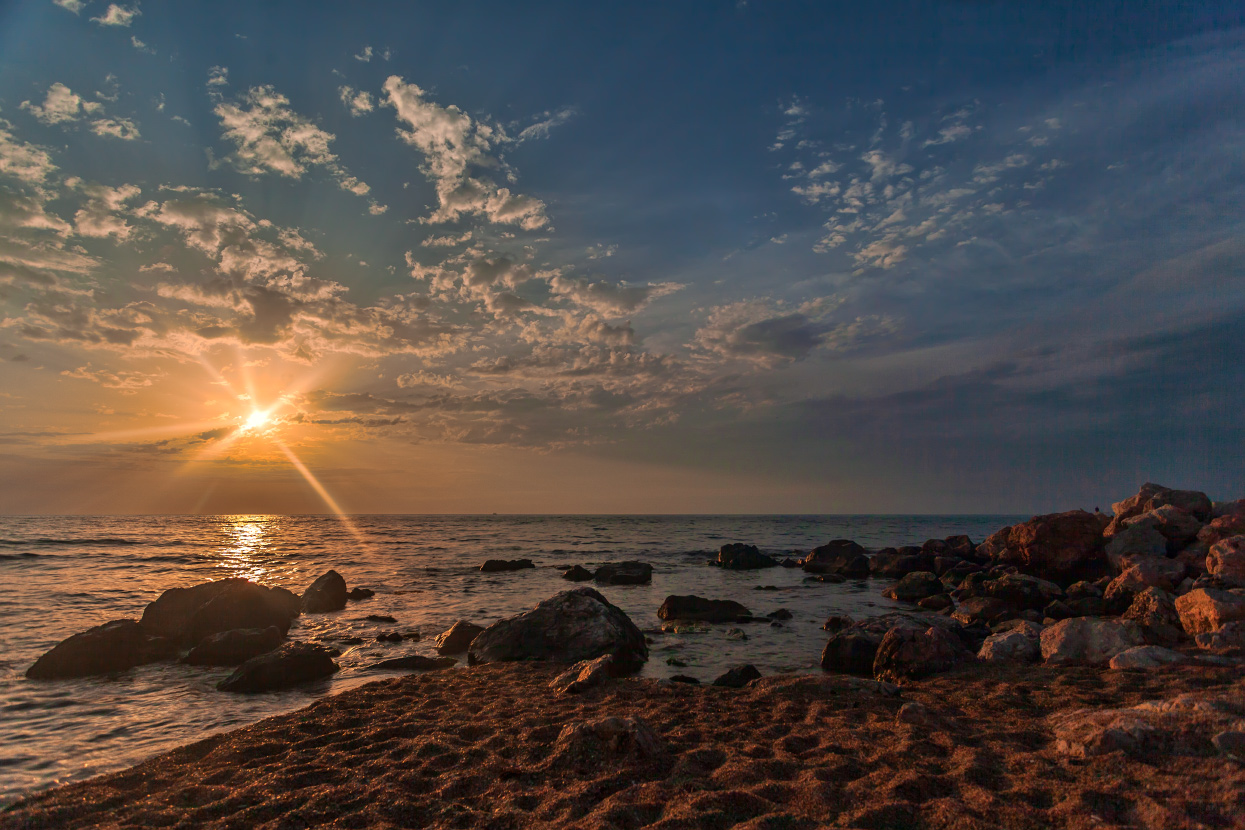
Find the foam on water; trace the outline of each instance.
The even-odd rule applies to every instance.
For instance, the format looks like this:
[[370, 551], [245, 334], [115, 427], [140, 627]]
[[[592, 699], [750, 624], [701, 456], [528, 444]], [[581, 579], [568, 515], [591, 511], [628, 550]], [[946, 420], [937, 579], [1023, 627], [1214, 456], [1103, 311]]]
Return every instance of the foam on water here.
[[[306, 704], [315, 698], [390, 675], [366, 669], [380, 659], [431, 651], [431, 638], [460, 618], [484, 624], [511, 616], [570, 586], [554, 566], [640, 559], [655, 566], [652, 585], [598, 588], [654, 639], [644, 676], [692, 674], [707, 682], [730, 666], [750, 661], [764, 672], [815, 670], [826, 637], [819, 626], [831, 612], [867, 616], [893, 609], [877, 582], [805, 583], [800, 570], [722, 571], [704, 563], [725, 542], [755, 543], [768, 553], [803, 552], [835, 538], [852, 538], [870, 549], [965, 533], [977, 541], [1016, 517], [960, 516], [573, 516], [358, 516], [345, 523], [331, 516], [221, 516], [213, 517], [0, 517], [0, 701], [0, 804], [25, 792], [132, 765], [152, 754]], [[140, 616], [144, 605], [167, 588], [235, 576], [300, 592], [328, 567], [337, 569], [351, 586], [372, 587], [378, 594], [339, 613], [302, 616], [290, 637], [340, 646], [342, 671], [330, 680], [275, 694], [240, 696], [215, 691], [228, 670], [157, 663], [113, 676], [64, 681], [29, 681], [22, 674], [41, 653], [73, 633], [113, 619]], [[795, 616], [780, 627], [744, 625], [748, 640], [727, 639], [728, 626], [709, 626], [679, 634], [661, 634], [656, 609], [672, 593], [738, 600], [759, 616], [783, 606]], [[487, 558], [532, 558], [537, 569], [485, 575], [477, 567]], [[418, 629], [422, 642], [379, 643], [376, 633]], [[397, 624], [369, 622], [368, 614], [392, 615]], [[341, 645], [349, 637], [362, 637], [363, 645]]]

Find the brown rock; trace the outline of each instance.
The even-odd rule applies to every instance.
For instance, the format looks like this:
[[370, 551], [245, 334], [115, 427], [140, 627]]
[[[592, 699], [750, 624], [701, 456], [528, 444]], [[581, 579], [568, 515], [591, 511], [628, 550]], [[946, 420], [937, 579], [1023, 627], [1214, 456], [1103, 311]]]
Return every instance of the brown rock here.
[[965, 625], [970, 625], [976, 622], [989, 622], [1002, 615], [1014, 613], [1015, 609], [1003, 600], [991, 597], [973, 597], [961, 602], [952, 615], [954, 619]]
[[810, 573], [825, 574], [834, 574], [851, 578], [869, 576], [869, 560], [864, 549], [852, 540], [839, 539], [819, 547], [810, 552], [801, 562], [803, 570]]
[[1115, 655], [1130, 648], [1144, 644], [1144, 637], [1139, 625], [1130, 621], [1120, 622], [1095, 618], [1077, 617], [1060, 621], [1043, 629], [1040, 640], [1042, 657], [1049, 664], [1082, 664], [1097, 665], [1106, 663]]
[[924, 631], [902, 628], [895, 628], [888, 632], [879, 645], [873, 666], [873, 676], [878, 681], [899, 683], [906, 679], [918, 679], [949, 670], [958, 663], [974, 659], [958, 639], [939, 628], [931, 627]]
[[439, 654], [444, 655], [458, 654], [466, 652], [476, 637], [485, 630], [484, 627], [460, 619], [433, 641]]
[[1223, 539], [1215, 543], [1210, 549], [1206, 559], [1206, 569], [1212, 575], [1237, 584], [1245, 585], [1245, 535], [1241, 535]]
[[563, 694], [576, 694], [603, 683], [610, 676], [613, 659], [613, 655], [607, 654], [595, 659], [580, 661], [552, 681], [550, 687]]
[[1156, 587], [1171, 593], [1185, 577], [1185, 566], [1177, 560], [1155, 557], [1148, 557], [1127, 569], [1112, 581], [1105, 592], [1103, 598], [1109, 611], [1113, 613], [1121, 613], [1130, 606], [1136, 594], [1150, 587]]
[[[991, 545], [995, 561], [1014, 564], [1022, 571], [1033, 575], [1050, 576], [1064, 575], [1103, 562], [1103, 527], [1098, 517], [1082, 510], [1037, 516], [1024, 523], [1012, 527], [1002, 551]], [[993, 536], [982, 547], [991, 543]]]
[[1161, 645], [1172, 645], [1184, 638], [1184, 632], [1172, 595], [1154, 586], [1138, 592], [1122, 618], [1141, 625], [1143, 636], [1147, 643]]
[[1164, 505], [1124, 521], [1126, 527], [1145, 526], [1152, 527], [1167, 540], [1167, 553], [1175, 553], [1197, 538], [1203, 523], [1190, 513], [1174, 505]]
[[1214, 631], [1233, 621], [1245, 619], [1245, 596], [1228, 591], [1211, 588], [1192, 590], [1174, 601], [1183, 628], [1190, 636]]
[[1206, 651], [1217, 654], [1239, 654], [1245, 651], [1245, 621], [1233, 621], [1214, 631], [1196, 635], [1195, 641], [1198, 647]]
[[1223, 539], [1245, 534], [1245, 508], [1234, 512], [1227, 513], [1214, 519], [1202, 527], [1198, 534], [1197, 540], [1210, 546]]

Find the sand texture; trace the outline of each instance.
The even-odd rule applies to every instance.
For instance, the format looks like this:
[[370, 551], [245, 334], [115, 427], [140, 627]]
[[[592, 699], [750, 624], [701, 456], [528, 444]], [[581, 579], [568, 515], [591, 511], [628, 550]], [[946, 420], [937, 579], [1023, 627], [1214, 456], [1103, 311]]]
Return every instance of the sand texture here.
[[379, 681], [318, 702], [308, 708], [203, 740], [128, 770], [46, 792], [0, 812], [0, 828], [118, 827], [307, 828], [479, 827], [686, 828], [1146, 828], [1245, 827], [1245, 765], [1213, 750], [1137, 757], [1119, 751], [1079, 758], [1060, 748], [1052, 724], [1070, 710], [1119, 708], [1180, 695], [1245, 701], [1239, 667], [1182, 666], [1135, 672], [1074, 668], [973, 666], [903, 687], [900, 696], [885, 695], [872, 684], [835, 674], [769, 677], [742, 689], [699, 687], [632, 679], [614, 680], [578, 695], [557, 695], [547, 685], [562, 667], [531, 664], [500, 664]]

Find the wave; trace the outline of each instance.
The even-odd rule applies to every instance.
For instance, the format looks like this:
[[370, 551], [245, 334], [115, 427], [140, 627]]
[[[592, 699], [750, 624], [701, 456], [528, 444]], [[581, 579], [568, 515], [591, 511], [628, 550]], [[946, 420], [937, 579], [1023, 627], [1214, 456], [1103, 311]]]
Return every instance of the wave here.
[[15, 560], [38, 558], [39, 554], [27, 551], [13, 554], [6, 554], [0, 553], [0, 561]]
[[114, 537], [82, 538], [57, 538], [43, 537], [31, 539], [0, 539], [0, 547], [41, 546], [139, 546], [145, 544], [143, 541]]

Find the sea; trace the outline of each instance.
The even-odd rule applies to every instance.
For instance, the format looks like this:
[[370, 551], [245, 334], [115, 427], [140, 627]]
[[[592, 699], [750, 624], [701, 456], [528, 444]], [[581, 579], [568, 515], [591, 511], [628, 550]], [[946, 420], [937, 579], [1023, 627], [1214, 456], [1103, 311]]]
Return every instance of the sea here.
[[[653, 564], [651, 585], [596, 587], [652, 638], [650, 658], [641, 675], [659, 679], [682, 673], [708, 683], [731, 666], [750, 662], [764, 674], [817, 671], [826, 636], [820, 627], [831, 613], [861, 618], [886, 613], [898, 605], [880, 596], [885, 584], [865, 579], [835, 584], [807, 580], [800, 569], [774, 568], [740, 573], [707, 565], [725, 543], [748, 542], [773, 555], [799, 555], [833, 539], [848, 538], [872, 550], [965, 533], [976, 541], [1023, 516], [587, 516], [232, 515], [228, 516], [0, 517], [0, 805], [45, 788], [124, 768], [177, 746], [307, 705], [320, 697], [401, 673], [369, 668], [379, 660], [416, 653], [434, 654], [432, 639], [460, 618], [484, 625], [518, 614], [571, 585], [556, 567], [638, 559]], [[330, 567], [343, 575], [349, 587], [369, 587], [377, 594], [334, 613], [301, 616], [290, 631], [291, 638], [339, 648], [341, 671], [330, 679], [275, 693], [237, 696], [214, 688], [231, 670], [162, 662], [99, 678], [31, 681], [23, 673], [41, 654], [69, 635], [116, 618], [140, 618], [145, 605], [170, 588], [236, 576], [300, 592]], [[758, 617], [785, 607], [793, 617], [777, 625], [692, 625], [665, 634], [656, 613], [664, 598], [675, 593], [736, 600]], [[531, 558], [535, 569], [483, 574], [478, 567], [489, 558]], [[376, 641], [377, 634], [419, 631], [420, 640]], [[397, 623], [369, 622], [368, 615], [392, 615]]]

